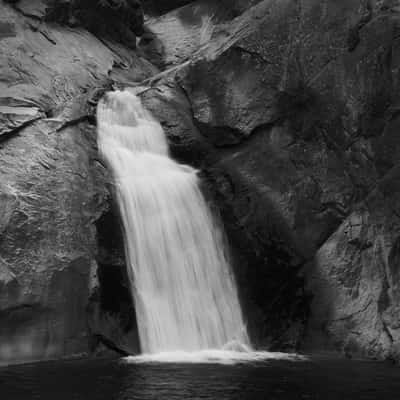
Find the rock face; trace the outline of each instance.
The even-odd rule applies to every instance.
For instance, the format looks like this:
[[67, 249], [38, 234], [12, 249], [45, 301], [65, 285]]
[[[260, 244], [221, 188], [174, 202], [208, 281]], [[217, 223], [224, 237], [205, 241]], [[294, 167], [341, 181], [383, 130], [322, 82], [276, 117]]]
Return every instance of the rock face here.
[[[0, 1], [1, 94], [0, 99], [0, 354], [1, 362], [58, 357], [102, 349], [101, 343], [123, 354], [137, 352], [138, 342], [134, 309], [128, 290], [119, 219], [110, 188], [110, 179], [96, 152], [93, 105], [104, 90], [113, 86], [133, 86], [166, 130], [174, 158], [201, 169], [204, 193], [224, 223], [233, 256], [236, 276], [252, 339], [258, 347], [283, 350], [334, 351], [349, 355], [400, 359], [399, 274], [400, 245], [399, 174], [399, 55], [400, 5], [397, 1], [331, 0], [280, 0], [217, 2], [168, 2], [168, 10], [186, 4], [164, 15], [149, 18], [137, 50], [133, 50], [133, 38], [93, 31], [79, 12], [79, 3], [68, 1], [68, 8], [57, 7], [51, 12], [51, 2], [19, 0], [10, 5]], [[140, 16], [128, 30], [141, 35]], [[152, 5], [164, 13], [166, 3], [153, 1]], [[163, 69], [162, 73], [142, 57]]]
[[347, 354], [358, 354], [369, 357], [383, 357], [391, 359], [399, 359], [400, 354], [399, 319], [399, 217], [398, 208], [400, 176], [398, 167], [394, 167], [382, 180], [366, 199], [358, 205], [335, 232], [318, 251], [314, 261], [307, 268], [309, 287], [315, 295], [305, 348], [341, 351]]
[[140, 36], [143, 32], [143, 24], [144, 20], [141, 2], [137, 0], [66, 0], [62, 1], [54, 0], [48, 0], [44, 18], [48, 21], [55, 22], [72, 26], [80, 26], [84, 27], [94, 34], [113, 39], [130, 47], [136, 48], [136, 35]]
[[[244, 302], [249, 304], [262, 326], [256, 337], [260, 344], [274, 349], [297, 344], [309, 351], [334, 350], [349, 355], [398, 358], [398, 279], [396, 270], [398, 261], [398, 214], [395, 208], [397, 197], [399, 149], [396, 137], [399, 71], [398, 34], [400, 18], [398, 2], [309, 0], [299, 2], [264, 0], [234, 19], [217, 22], [212, 28], [209, 41], [189, 55], [190, 63], [182, 63], [188, 56], [187, 52], [167, 53], [172, 47], [171, 32], [175, 31], [180, 10], [156, 20], [157, 39], [166, 52], [161, 58], [179, 66], [167, 73], [183, 89], [196, 130], [192, 139], [188, 139], [188, 125], [176, 119], [164, 122], [172, 138], [181, 137], [185, 143], [194, 143], [188, 157], [181, 153], [177, 156], [188, 163], [198, 147], [194, 163], [203, 169], [209, 191], [219, 208], [241, 267], [238, 273]], [[195, 5], [205, 7], [206, 1]]]
[[146, 57], [161, 68], [165, 69], [172, 66], [178, 65], [190, 59], [196, 51], [204, 45], [208, 43], [217, 24], [233, 18], [233, 12], [229, 7], [225, 7], [222, 3], [210, 1], [199, 1], [177, 9], [157, 17], [150, 18], [146, 23], [145, 33], [142, 38], [139, 44], [140, 49], [145, 53]]
[[[0, 363], [69, 356], [88, 352], [89, 335], [107, 335], [114, 317], [118, 320], [123, 311], [100, 308], [98, 297], [107, 292], [107, 284], [100, 291], [97, 275], [105, 274], [100, 261], [106, 257], [96, 232], [96, 223], [102, 221], [110, 208], [107, 173], [98, 158], [92, 105], [100, 92], [110, 87], [113, 81], [124, 80], [126, 75], [139, 81], [156, 72], [155, 68], [132, 52], [112, 42], [102, 42], [85, 30], [69, 28], [40, 21], [38, 16], [43, 8], [40, 2], [17, 3], [18, 10], [0, 1], [0, 55], [1, 59], [0, 106], [0, 357]], [[91, 325], [88, 331], [87, 306], [92, 310], [101, 309], [100, 314], [91, 317]], [[106, 329], [100, 320], [107, 320]]]

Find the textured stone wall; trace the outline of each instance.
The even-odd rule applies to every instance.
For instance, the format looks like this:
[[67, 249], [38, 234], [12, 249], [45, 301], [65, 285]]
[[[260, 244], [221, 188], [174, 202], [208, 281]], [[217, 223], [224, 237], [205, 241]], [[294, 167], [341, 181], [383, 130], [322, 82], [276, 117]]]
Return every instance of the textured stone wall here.
[[[138, 57], [135, 53], [112, 42], [105, 44], [88, 32], [78, 27], [73, 29], [61, 25], [44, 23], [43, 3], [21, 1], [12, 7], [0, 2], [0, 238], [0, 363], [60, 357], [88, 352], [89, 334], [101, 334], [104, 327], [109, 330], [111, 323], [101, 324], [93, 316], [89, 330], [87, 312], [90, 297], [92, 310], [96, 308], [97, 271], [104, 256], [100, 254], [96, 224], [110, 207], [109, 177], [97, 154], [93, 107], [98, 96], [115, 81], [122, 80], [128, 75], [130, 79], [142, 80], [156, 71], [148, 62]], [[121, 316], [109, 309], [108, 316], [103, 313], [97, 317], [108, 321]]]
[[[231, 10], [222, 3], [198, 1], [150, 21], [136, 52], [132, 40], [96, 31], [97, 38], [74, 21], [48, 17], [48, 2], [19, 0], [12, 5], [1, 2], [0, 27], [0, 277], [0, 361], [58, 357], [88, 351], [88, 338], [93, 351], [101, 351], [100, 342], [127, 354], [138, 350], [133, 306], [128, 296], [118, 217], [112, 207], [110, 179], [96, 152], [93, 107], [104, 89], [139, 84], [142, 99], [164, 125], [174, 157], [201, 169], [206, 197], [223, 220], [231, 246], [241, 297], [255, 344], [270, 349], [330, 350], [344, 354], [399, 359], [399, 187], [399, 144], [398, 137], [400, 5], [398, 1], [332, 0], [291, 0], [237, 1]], [[162, 75], [145, 57], [167, 71]]]
[[[397, 209], [399, 148], [398, 139], [399, 48], [400, 2], [308, 0], [297, 2], [264, 0], [232, 20], [215, 21], [210, 39], [200, 50], [189, 55], [190, 63], [170, 71], [170, 78], [179, 84], [185, 94], [196, 133], [189, 140], [188, 128], [176, 119], [170, 120], [158, 112], [175, 142], [181, 131], [181, 143], [193, 143], [188, 161], [199, 148], [194, 163], [203, 168], [222, 212], [234, 248], [245, 242], [240, 264], [244, 275], [259, 277], [260, 289], [250, 283], [248, 294], [264, 326], [263, 341], [282, 347], [284, 342], [299, 344], [308, 351], [333, 350], [347, 355], [398, 358], [398, 262], [399, 214]], [[179, 33], [190, 42], [190, 36], [179, 26], [179, 13], [174, 12], [173, 17], [157, 21], [158, 37], [165, 52], [164, 59], [172, 59], [168, 52]], [[183, 60], [189, 56], [185, 49], [178, 53], [173, 60]], [[294, 277], [299, 267], [298, 282]]]

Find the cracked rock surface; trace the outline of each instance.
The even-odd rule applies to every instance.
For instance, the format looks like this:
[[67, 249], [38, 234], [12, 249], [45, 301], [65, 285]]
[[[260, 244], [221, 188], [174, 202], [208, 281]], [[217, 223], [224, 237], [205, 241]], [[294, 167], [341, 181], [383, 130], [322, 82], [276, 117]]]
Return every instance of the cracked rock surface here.
[[[112, 86], [133, 86], [140, 83], [142, 100], [161, 122], [168, 136], [173, 157], [201, 169], [204, 193], [224, 223], [233, 256], [235, 272], [252, 339], [257, 346], [274, 350], [334, 351], [350, 356], [400, 359], [399, 274], [400, 257], [399, 162], [400, 2], [378, 0], [281, 0], [214, 2], [206, 0], [169, 2], [167, 8], [185, 5], [160, 16], [148, 18], [137, 49], [91, 34], [80, 26], [43, 22], [43, 2], [19, 0], [12, 6], [0, 1], [0, 200], [0, 359], [11, 361], [57, 357], [100, 350], [102, 344], [124, 354], [137, 352], [136, 322], [128, 288], [117, 213], [111, 198], [108, 173], [100, 161], [96, 151], [93, 106], [99, 95]], [[160, 13], [167, 3], [154, 1], [143, 4]]]
[[[92, 104], [97, 92], [106, 90], [112, 83], [126, 78], [142, 80], [157, 70], [134, 52], [115, 43], [99, 39], [84, 29], [46, 23], [39, 20], [42, 2], [33, 2], [16, 4], [19, 10], [1, 0], [0, 5], [0, 259], [0, 363], [64, 357], [88, 352], [88, 331], [87, 308], [90, 296], [96, 291], [99, 251], [95, 224], [109, 208], [108, 174], [98, 159]], [[102, 322], [97, 320], [91, 322], [98, 334], [102, 334]]]
[[[207, 1], [200, 1], [155, 20], [158, 54], [167, 66], [177, 64], [164, 79], [177, 83], [187, 99], [193, 129], [175, 117], [174, 124], [165, 123], [170, 137], [181, 137], [179, 157], [202, 168], [210, 185], [213, 198], [218, 205], [241, 267], [237, 276], [246, 275], [241, 285], [242, 296], [265, 327], [255, 337], [268, 348], [298, 347], [311, 351], [331, 350], [347, 355], [399, 359], [399, 252], [398, 173], [400, 149], [398, 140], [400, 6], [399, 1], [265, 0], [237, 15], [222, 16], [214, 11], [212, 22], [205, 20]], [[209, 41], [188, 56], [188, 46], [182, 51], [172, 38], [180, 36], [198, 42], [198, 35], [190, 39], [182, 16], [197, 14], [199, 31], [208, 33]], [[157, 102], [163, 91], [151, 90], [144, 95], [153, 97], [148, 103]], [[154, 110], [164, 121], [166, 112]], [[188, 144], [188, 158], [181, 150]]]

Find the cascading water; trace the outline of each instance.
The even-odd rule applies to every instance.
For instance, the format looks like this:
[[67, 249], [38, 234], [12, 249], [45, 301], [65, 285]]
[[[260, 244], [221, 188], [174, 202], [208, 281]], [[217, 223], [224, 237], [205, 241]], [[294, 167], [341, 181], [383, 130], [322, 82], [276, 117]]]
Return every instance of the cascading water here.
[[160, 125], [143, 107], [139, 99], [128, 91], [109, 92], [97, 107], [99, 150], [111, 169], [115, 180], [117, 197], [124, 226], [126, 255], [137, 316], [142, 351], [146, 353], [219, 349], [230, 342], [242, 343], [245, 347], [250, 344], [243, 320], [235, 284], [225, 251], [223, 234], [217, 222], [212, 216], [199, 188], [199, 182], [196, 169], [176, 163], [169, 157], [166, 137]]

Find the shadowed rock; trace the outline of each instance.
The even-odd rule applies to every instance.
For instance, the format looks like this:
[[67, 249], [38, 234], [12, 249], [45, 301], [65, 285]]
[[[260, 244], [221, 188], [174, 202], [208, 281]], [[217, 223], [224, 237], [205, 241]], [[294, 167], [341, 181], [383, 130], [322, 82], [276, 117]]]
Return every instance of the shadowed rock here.
[[[214, 168], [213, 190], [219, 193], [226, 226], [237, 226], [239, 237], [252, 237], [249, 253], [270, 255], [263, 260], [246, 254], [245, 260], [256, 259], [255, 265], [270, 276], [263, 281], [294, 282], [294, 275], [281, 276], [270, 264], [297, 265], [295, 254], [299, 254], [312, 265], [304, 270], [304, 276], [316, 298], [311, 304], [311, 318], [307, 349], [335, 349], [348, 355], [353, 353], [376, 357], [391, 357], [398, 352], [398, 328], [396, 284], [388, 265], [396, 259], [398, 211], [387, 210], [389, 200], [373, 202], [375, 208], [362, 211], [362, 231], [369, 232], [368, 240], [347, 238], [344, 227], [363, 210], [368, 199], [380, 192], [381, 183], [399, 164], [399, 144], [397, 139], [399, 66], [397, 33], [400, 22], [398, 2], [320, 1], [308, 0], [299, 7], [292, 1], [264, 0], [230, 21], [215, 24], [209, 42], [189, 57], [189, 62], [172, 71], [166, 79], [176, 77], [187, 98], [193, 123], [196, 127], [196, 142], [201, 142], [206, 154], [196, 158], [196, 164], [206, 169]], [[265, 290], [263, 310], [270, 333], [277, 327], [269, 319], [276, 315], [303, 321], [308, 312], [306, 303], [293, 314], [279, 314], [288, 307], [282, 303], [273, 311], [267, 310], [275, 292], [279, 297], [279, 289]], [[173, 33], [179, 13], [175, 10], [155, 22], [159, 41], [164, 44], [163, 60], [171, 59], [169, 23]], [[272, 210], [280, 222], [274, 225], [265, 215], [256, 220], [263, 229], [259, 235], [251, 216], [259, 209]], [[302, 287], [301, 279], [283, 296], [296, 302]], [[264, 242], [273, 226], [280, 227], [272, 239], [282, 238], [283, 248], [273, 241], [270, 246]], [[288, 337], [295, 338], [295, 322], [287, 324]], [[185, 125], [170, 128], [174, 132], [186, 132]], [[386, 184], [386, 196], [395, 196]], [[379, 263], [371, 254], [381, 254]], [[268, 286], [260, 283], [260, 292]], [[397, 178], [390, 178], [393, 186]]]

